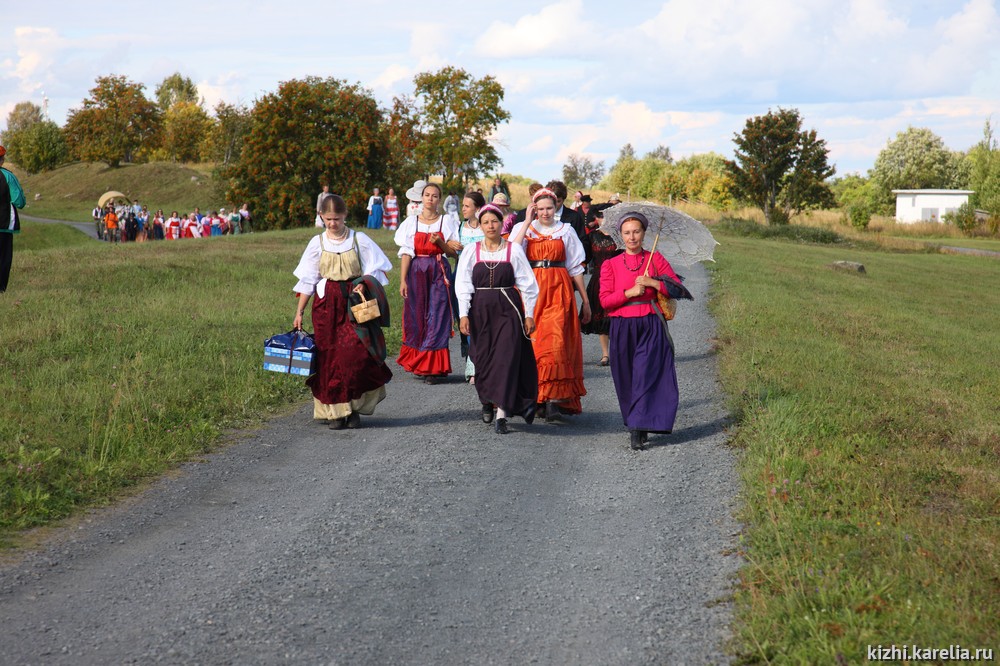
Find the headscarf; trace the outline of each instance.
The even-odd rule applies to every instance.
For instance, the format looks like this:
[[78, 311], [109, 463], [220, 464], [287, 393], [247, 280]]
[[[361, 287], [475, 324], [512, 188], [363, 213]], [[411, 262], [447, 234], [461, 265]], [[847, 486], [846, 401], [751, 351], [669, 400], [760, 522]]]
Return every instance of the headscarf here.
[[618, 231], [620, 232], [625, 221], [632, 220], [639, 221], [644, 231], [648, 228], [649, 223], [647, 218], [641, 212], [631, 212], [624, 214], [618, 223]]

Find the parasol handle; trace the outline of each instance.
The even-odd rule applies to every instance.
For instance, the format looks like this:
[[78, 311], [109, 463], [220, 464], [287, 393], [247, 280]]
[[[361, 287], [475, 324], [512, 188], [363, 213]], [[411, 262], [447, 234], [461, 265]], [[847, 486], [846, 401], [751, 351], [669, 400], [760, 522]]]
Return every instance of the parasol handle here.
[[653, 254], [656, 250], [655, 249], [658, 245], [658, 241], [660, 234], [658, 231], [654, 241], [653, 248], [650, 255], [643, 273], [644, 276], [648, 276], [648, 272], [652, 261]]

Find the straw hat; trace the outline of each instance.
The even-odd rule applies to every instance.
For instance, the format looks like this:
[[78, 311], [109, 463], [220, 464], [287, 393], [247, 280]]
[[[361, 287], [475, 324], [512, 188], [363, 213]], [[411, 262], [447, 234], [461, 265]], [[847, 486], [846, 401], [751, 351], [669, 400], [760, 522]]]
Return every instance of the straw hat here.
[[508, 197], [503, 193], [496, 193], [493, 197], [491, 203], [497, 206], [502, 208], [509, 207]]

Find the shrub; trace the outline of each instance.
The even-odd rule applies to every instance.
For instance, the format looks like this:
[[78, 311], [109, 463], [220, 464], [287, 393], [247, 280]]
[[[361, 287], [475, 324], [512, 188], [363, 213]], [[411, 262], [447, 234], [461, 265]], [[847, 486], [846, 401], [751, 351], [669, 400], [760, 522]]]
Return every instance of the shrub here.
[[970, 202], [965, 202], [956, 211], [945, 214], [944, 219], [946, 222], [952, 224], [966, 235], [973, 235], [979, 223], [976, 217], [975, 210]]
[[872, 215], [871, 210], [868, 204], [863, 202], [856, 202], [849, 205], [846, 209], [846, 214], [851, 225], [861, 231], [866, 230], [870, 222]]
[[795, 225], [765, 226], [748, 219], [742, 218], [723, 217], [715, 226], [721, 230], [740, 236], [768, 239], [781, 239], [820, 244], [836, 244], [845, 242], [845, 239], [838, 234], [828, 229]]

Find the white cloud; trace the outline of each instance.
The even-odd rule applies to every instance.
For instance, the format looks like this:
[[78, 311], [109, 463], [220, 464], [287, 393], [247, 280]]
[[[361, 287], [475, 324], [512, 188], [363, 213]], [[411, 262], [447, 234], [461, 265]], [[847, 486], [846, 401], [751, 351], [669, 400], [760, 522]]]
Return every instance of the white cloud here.
[[[492, 58], [521, 58], [547, 53], [555, 55], [573, 55], [574, 45], [589, 43], [588, 39], [593, 33], [590, 22], [578, 19], [586, 14], [581, 0], [563, 0], [542, 8], [538, 13], [524, 15], [513, 24], [502, 21], [493, 21], [475, 43], [475, 50]], [[572, 23], [572, 32], [566, 29], [568, 18], [577, 18]]]
[[553, 139], [551, 135], [544, 135], [524, 147], [525, 152], [548, 152], [553, 144]]
[[623, 102], [616, 99], [609, 99], [602, 104], [602, 108], [608, 117], [608, 130], [611, 134], [623, 138], [622, 143], [644, 144], [657, 141], [663, 135], [663, 129], [669, 125], [670, 121], [669, 114], [664, 112], [653, 112], [645, 102]]

